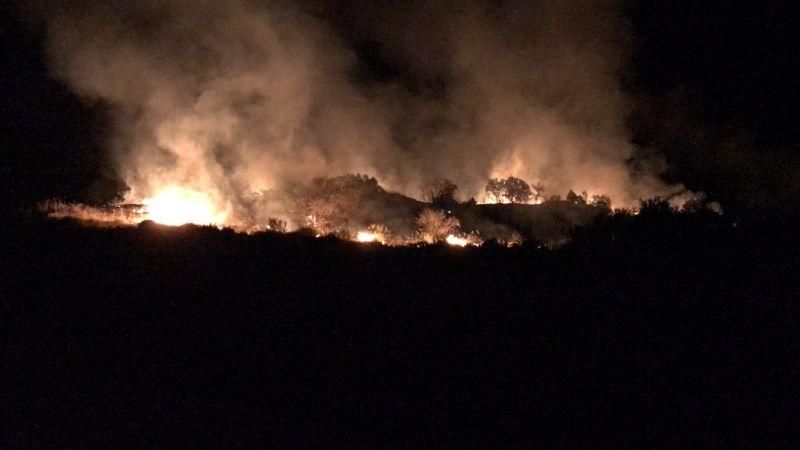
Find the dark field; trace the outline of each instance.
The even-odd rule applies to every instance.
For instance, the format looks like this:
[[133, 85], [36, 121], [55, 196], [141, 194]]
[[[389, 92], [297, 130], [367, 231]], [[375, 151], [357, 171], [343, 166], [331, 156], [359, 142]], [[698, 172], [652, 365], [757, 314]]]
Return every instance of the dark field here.
[[575, 232], [573, 243], [553, 251], [534, 246], [465, 248], [439, 247], [391, 248], [295, 235], [241, 235], [211, 228], [143, 226], [127, 229], [94, 229], [28, 217], [5, 221], [0, 262], [4, 376], [0, 414], [6, 448], [238, 447], [245, 448], [681, 448], [784, 448], [797, 441], [800, 355], [798, 239], [793, 220], [733, 224], [730, 219], [706, 214], [643, 216], [611, 218]]

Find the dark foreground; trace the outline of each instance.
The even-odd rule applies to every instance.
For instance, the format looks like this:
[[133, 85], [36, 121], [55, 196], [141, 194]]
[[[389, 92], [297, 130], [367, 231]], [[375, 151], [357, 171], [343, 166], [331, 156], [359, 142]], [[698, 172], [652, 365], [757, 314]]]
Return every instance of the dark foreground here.
[[104, 230], [27, 219], [5, 223], [0, 257], [3, 379], [0, 409], [3, 448], [239, 447], [244, 448], [653, 448], [780, 448], [798, 444], [800, 365], [798, 236], [789, 224], [734, 226], [723, 218], [699, 217], [643, 217], [607, 222], [579, 235], [573, 244], [553, 252], [535, 248], [386, 248], [288, 235], [245, 236], [199, 227]]

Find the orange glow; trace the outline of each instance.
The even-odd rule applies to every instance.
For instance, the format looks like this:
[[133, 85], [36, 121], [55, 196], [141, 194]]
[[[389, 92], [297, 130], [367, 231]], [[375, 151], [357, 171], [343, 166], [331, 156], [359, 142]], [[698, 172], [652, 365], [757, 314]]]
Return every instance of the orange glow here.
[[368, 231], [358, 231], [356, 237], [357, 242], [368, 243], [374, 242], [378, 240], [378, 238], [375, 233], [372, 233]]
[[461, 238], [451, 234], [446, 237], [446, 242], [450, 245], [455, 246], [459, 246], [464, 247], [468, 244], [468, 240], [465, 238]]
[[221, 225], [227, 217], [227, 213], [218, 211], [208, 194], [176, 186], [172, 186], [158, 192], [154, 197], [147, 199], [142, 202], [145, 206], [147, 219], [166, 225], [176, 226], [190, 223], [200, 225]]

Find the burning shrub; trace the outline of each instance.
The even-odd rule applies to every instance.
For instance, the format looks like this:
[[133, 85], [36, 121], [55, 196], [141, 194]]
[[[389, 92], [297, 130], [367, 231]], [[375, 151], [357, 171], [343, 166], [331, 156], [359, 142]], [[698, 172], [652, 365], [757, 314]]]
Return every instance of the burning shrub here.
[[376, 241], [380, 242], [384, 244], [389, 241], [391, 235], [390, 231], [386, 226], [379, 224], [373, 224], [368, 227], [368, 232], [372, 233], [376, 237]]
[[368, 227], [367, 230], [359, 231], [356, 235], [356, 240], [363, 243], [377, 242], [383, 244], [388, 244], [390, 237], [390, 232], [386, 226], [378, 224], [373, 224]]
[[484, 240], [483, 238], [478, 231], [472, 231], [467, 234], [466, 238], [469, 244], [470, 245], [479, 246], [483, 244]]
[[524, 240], [522, 235], [518, 232], [517, 231], [513, 231], [510, 236], [505, 242], [506, 246], [510, 247], [517, 246], [522, 244]]
[[124, 225], [131, 225], [140, 222], [145, 216], [142, 205], [134, 204], [117, 205], [93, 206], [71, 203], [67, 203], [55, 200], [43, 201], [38, 205], [38, 209], [50, 217], [59, 219], [66, 218], [71, 218], [95, 225], [105, 225], [109, 226]]
[[418, 229], [418, 233], [421, 240], [430, 244], [443, 241], [450, 235], [456, 232], [460, 226], [458, 219], [452, 216], [448, 216], [442, 211], [426, 208], [421, 212], [416, 221]]
[[366, 197], [383, 192], [376, 179], [365, 175], [355, 174], [350, 174], [331, 178], [318, 177], [312, 180], [311, 185], [300, 194], [298, 201], [305, 216], [307, 225], [315, 229], [318, 233], [323, 235], [340, 233], [346, 230], [350, 219], [356, 217], [363, 202]]
[[340, 196], [333, 198], [314, 198], [310, 199], [305, 203], [304, 208], [307, 212], [307, 225], [323, 235], [331, 234], [346, 227], [348, 221], [350, 206], [347, 198]]
[[268, 231], [280, 233], [285, 233], [287, 230], [287, 225], [286, 221], [274, 218], [269, 218], [266, 228]]

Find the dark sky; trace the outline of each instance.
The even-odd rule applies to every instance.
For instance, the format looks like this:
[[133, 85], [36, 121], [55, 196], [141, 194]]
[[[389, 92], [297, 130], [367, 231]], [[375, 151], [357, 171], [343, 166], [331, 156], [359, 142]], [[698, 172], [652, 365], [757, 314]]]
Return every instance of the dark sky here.
[[796, 25], [800, 10], [795, 2], [656, 1], [638, 2], [631, 7], [631, 19], [635, 25], [637, 50], [624, 79], [637, 100], [637, 110], [629, 122], [638, 142], [653, 145], [665, 154], [673, 168], [672, 176], [734, 204], [750, 208], [762, 206], [781, 207], [793, 202], [797, 195], [796, 181], [800, 175], [798, 138], [800, 134], [800, 55], [796, 42], [800, 41]]
[[[637, 147], [655, 149], [664, 155], [669, 168], [665, 175], [671, 181], [679, 181], [722, 202], [728, 211], [741, 212], [765, 209], [787, 209], [796, 206], [800, 173], [800, 60], [798, 23], [800, 9], [795, 2], [761, 1], [748, 3], [724, 1], [649, 0], [625, 2], [624, 7], [631, 30], [630, 54], [619, 76], [623, 87], [634, 106], [627, 123]], [[104, 157], [105, 104], [84, 104], [49, 73], [44, 54], [44, 25], [27, 14], [24, 19], [15, 5], [4, 5], [0, 11], [0, 83], [3, 102], [0, 111], [0, 173], [4, 204], [24, 204], [38, 199], [56, 197], [85, 201], [101, 200], [117, 188], [113, 173]], [[446, 88], [447, 80], [423, 72], [386, 49], [379, 36], [370, 34], [373, 24], [363, 24], [370, 16], [359, 12], [374, 2], [340, 1], [318, 5], [319, 12], [358, 54], [358, 72], [352, 75], [361, 83], [394, 80], [413, 90], [425, 90], [433, 94]]]

